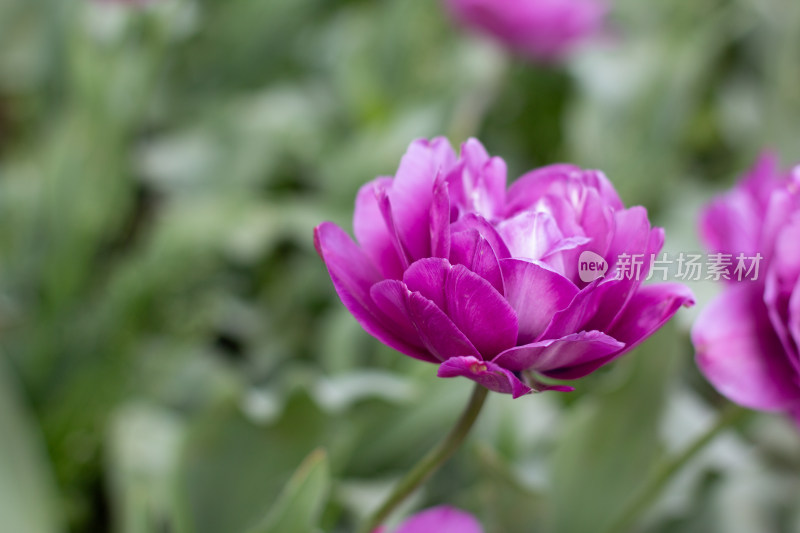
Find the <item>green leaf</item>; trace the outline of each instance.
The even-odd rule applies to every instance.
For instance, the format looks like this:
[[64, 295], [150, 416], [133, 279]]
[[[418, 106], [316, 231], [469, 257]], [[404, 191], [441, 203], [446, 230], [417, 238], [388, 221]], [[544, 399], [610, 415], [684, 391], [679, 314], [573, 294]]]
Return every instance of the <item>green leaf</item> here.
[[616, 363], [607, 377], [616, 380], [627, 370], [624, 381], [613, 390], [601, 396], [586, 396], [573, 410], [561, 436], [560, 445], [555, 455], [553, 464], [554, 530], [558, 533], [582, 533], [588, 531], [601, 531], [615, 518], [632, 494], [641, 489], [663, 454], [659, 433], [660, 414], [664, 408], [667, 395], [667, 387], [676, 370], [676, 334], [674, 328], [667, 327], [626, 359]]
[[486, 444], [477, 446], [476, 458], [480, 476], [472, 489], [475, 502], [474, 507], [483, 510], [481, 520], [487, 530], [508, 533], [529, 533], [540, 529], [535, 525], [543, 521], [547, 511], [545, 495], [526, 484], [520, 475], [520, 464], [511, 464], [494, 449]]
[[17, 393], [17, 387], [5, 370], [4, 364], [0, 361], [0, 435], [2, 435], [2, 450], [0, 454], [0, 531], [48, 533], [61, 531], [55, 504], [56, 491], [45, 451], [38, 435], [34, 429], [34, 421], [30, 418]]
[[298, 468], [283, 490], [280, 496], [267, 517], [264, 524], [254, 529], [251, 533], [310, 533], [317, 530], [317, 524], [328, 495], [330, 488], [330, 474], [326, 452], [322, 449], [317, 449], [308, 456]]
[[296, 465], [321, 443], [327, 442], [326, 435], [331, 422], [305, 392], [298, 390], [287, 397], [281, 417], [264, 424], [258, 423], [244, 415], [237, 404], [220, 405], [201, 418], [189, 432], [182, 459], [180, 482], [188, 519], [187, 531], [202, 533], [234, 533], [248, 530], [263, 520], [265, 515], [265, 503], [277, 502], [282, 488], [291, 476]]
[[[178, 496], [175, 490], [175, 475], [177, 470], [181, 440], [184, 436], [184, 423], [174, 412], [146, 402], [129, 402], [114, 414], [106, 445], [109, 496], [113, 511], [114, 523], [113, 530], [120, 533], [148, 533], [156, 529], [180, 531], [181, 519]], [[143, 440], [140, 435], [148, 435]]]

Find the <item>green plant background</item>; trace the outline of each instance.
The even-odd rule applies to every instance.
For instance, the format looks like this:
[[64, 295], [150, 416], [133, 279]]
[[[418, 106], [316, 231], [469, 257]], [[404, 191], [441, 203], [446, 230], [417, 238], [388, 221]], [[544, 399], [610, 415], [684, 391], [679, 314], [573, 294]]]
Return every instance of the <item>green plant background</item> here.
[[[628, 205], [643, 204], [667, 231], [668, 250], [699, 250], [693, 227], [701, 203], [732, 182], [766, 145], [777, 149], [787, 164], [800, 158], [800, 2], [780, 0], [616, 0], [607, 35], [556, 67], [535, 66], [455, 27], [433, 0], [162, 0], [140, 10], [82, 0], [2, 0], [0, 15], [0, 531], [11, 533], [100, 532], [291, 533], [346, 532], [446, 430], [467, 400], [469, 381], [436, 379], [435, 368], [392, 352], [364, 333], [339, 302], [312, 244], [312, 227], [326, 219], [348, 226], [357, 187], [378, 175], [391, 175], [411, 139], [446, 134], [456, 145], [473, 134], [508, 162], [512, 178], [537, 165], [564, 160], [606, 171]], [[517, 399], [492, 395], [468, 444], [402, 511], [448, 502], [477, 514], [489, 533], [591, 533], [610, 521], [665, 456], [675, 453], [712, 422], [722, 401], [695, 371], [687, 330], [696, 311], [686, 311], [632, 355], [584, 380], [569, 394], [549, 393]], [[800, 532], [800, 459], [797, 430], [779, 415], [757, 414], [719, 439], [675, 478], [637, 527], [646, 533]], [[706, 303], [717, 287], [696, 284], [699, 303]]]

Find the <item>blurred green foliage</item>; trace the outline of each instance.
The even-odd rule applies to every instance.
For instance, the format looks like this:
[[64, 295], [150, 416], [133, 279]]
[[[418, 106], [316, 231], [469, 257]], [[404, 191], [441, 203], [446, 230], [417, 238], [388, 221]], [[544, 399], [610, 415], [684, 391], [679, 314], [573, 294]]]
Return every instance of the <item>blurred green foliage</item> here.
[[[420, 0], [160, 0], [141, 8], [84, 0], [3, 0], [0, 11], [0, 530], [17, 533], [86, 532], [256, 532], [347, 531], [444, 431], [465, 402], [469, 383], [436, 379], [432, 368], [394, 353], [367, 336], [340, 305], [312, 245], [311, 229], [323, 219], [349, 225], [355, 191], [373, 176], [391, 174], [410, 139], [448, 133], [455, 144], [474, 134], [509, 162], [512, 177], [535, 166], [563, 159], [607, 171], [628, 204], [645, 204], [668, 228], [668, 247], [697, 247], [692, 226], [698, 201], [732, 180], [763, 146], [774, 146], [787, 160], [800, 158], [800, 4], [783, 0], [617, 0], [610, 35], [558, 67], [535, 66], [454, 28], [435, 2]], [[610, 521], [655, 465], [708, 425], [720, 400], [695, 376], [683, 319], [621, 362], [579, 383], [577, 393], [491, 398], [472, 440], [408, 506], [452, 503], [476, 513], [490, 532], [584, 533]], [[645, 518], [640, 531], [748, 533], [800, 531], [797, 436], [784, 420], [763, 416], [723, 438], [677, 479]]]

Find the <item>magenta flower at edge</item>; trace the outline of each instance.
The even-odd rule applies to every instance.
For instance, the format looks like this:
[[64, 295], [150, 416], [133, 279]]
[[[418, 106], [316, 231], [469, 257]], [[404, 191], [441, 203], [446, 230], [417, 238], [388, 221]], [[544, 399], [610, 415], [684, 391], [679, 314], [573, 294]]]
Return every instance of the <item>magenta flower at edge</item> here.
[[[483, 533], [483, 529], [478, 521], [470, 514], [448, 506], [439, 506], [419, 513], [409, 518], [391, 533]], [[373, 533], [390, 533], [384, 528], [380, 528]]]
[[607, 0], [445, 0], [449, 10], [456, 19], [466, 26], [492, 37], [516, 51], [536, 59], [547, 61], [559, 59], [577, 44], [589, 37], [596, 35], [602, 30], [608, 9]]
[[[490, 158], [478, 140], [465, 142], [458, 158], [445, 138], [413, 141], [393, 178], [382, 176], [362, 187], [356, 199], [354, 230], [358, 245], [339, 227], [326, 221], [315, 229], [315, 243], [341, 300], [367, 332], [389, 346], [411, 357], [439, 365], [439, 377], [464, 376], [494, 391], [518, 396], [548, 388], [538, 382], [537, 376], [568, 380], [583, 377], [633, 348], [664, 324], [683, 305], [693, 305], [692, 295], [683, 285], [672, 283], [641, 285], [648, 268], [645, 263], [640, 276], [620, 276], [624, 255], [647, 257], [660, 251], [665, 234], [661, 228], [651, 228], [644, 207], [626, 208], [604, 174], [561, 163], [527, 173], [506, 189], [506, 164], [498, 157]], [[579, 258], [584, 251], [607, 263], [607, 275], [585, 283], [578, 274]]]
[[154, 3], [158, 0], [93, 0], [97, 3], [102, 4], [114, 4], [136, 6], [145, 6], [152, 3]]
[[761, 254], [758, 276], [754, 270], [739, 282], [734, 276], [719, 296], [703, 310], [693, 329], [692, 336], [699, 368], [718, 391], [736, 403], [753, 409], [790, 412], [800, 422], [800, 165], [787, 175], [781, 173], [776, 157], [766, 153], [740, 184], [711, 203], [702, 214], [700, 229], [702, 238], [712, 252], [732, 255], [734, 265], [739, 255], [751, 257]]

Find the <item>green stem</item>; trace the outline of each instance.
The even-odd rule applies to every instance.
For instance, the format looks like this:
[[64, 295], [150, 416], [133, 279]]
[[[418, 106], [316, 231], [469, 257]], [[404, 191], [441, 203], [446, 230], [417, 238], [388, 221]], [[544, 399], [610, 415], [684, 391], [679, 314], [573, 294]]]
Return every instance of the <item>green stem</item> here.
[[510, 68], [510, 60], [506, 57], [504, 52], [498, 51], [493, 58], [494, 69], [473, 90], [463, 94], [456, 104], [448, 131], [448, 137], [453, 142], [459, 143], [464, 141], [469, 137], [477, 136], [486, 115], [501, 93], [508, 78], [508, 72]]
[[646, 485], [626, 506], [615, 521], [603, 531], [606, 533], [627, 533], [646, 509], [650, 506], [673, 477], [691, 460], [722, 432], [740, 420], [748, 411], [731, 403], [721, 414], [714, 425], [701, 435], [677, 456], [665, 460], [652, 476]]
[[412, 469], [395, 487], [392, 492], [382, 505], [363, 523], [357, 533], [370, 533], [376, 528], [389, 516], [391, 512], [422, 484], [449, 459], [462, 443], [473, 425], [485, 401], [488, 391], [485, 387], [476, 384], [469, 402], [458, 421], [448, 435], [421, 460]]

